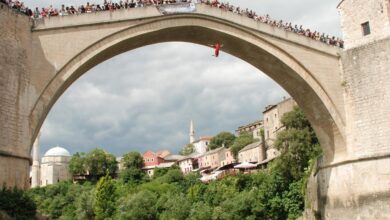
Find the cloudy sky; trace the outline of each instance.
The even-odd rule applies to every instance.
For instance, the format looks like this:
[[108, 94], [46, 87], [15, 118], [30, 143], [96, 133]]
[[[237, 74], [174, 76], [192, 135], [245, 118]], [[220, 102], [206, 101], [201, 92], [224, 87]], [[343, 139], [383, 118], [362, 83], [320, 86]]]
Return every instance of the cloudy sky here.
[[[239, 126], [262, 118], [261, 113], [265, 106], [279, 101], [288, 94], [279, 86], [260, 71], [244, 61], [225, 53], [216, 58], [211, 56], [213, 51], [209, 48], [194, 44], [174, 42], [148, 46], [124, 53], [98, 65], [81, 77], [65, 92], [51, 110], [41, 130], [41, 155], [56, 144], [64, 147], [73, 153], [100, 147], [118, 156], [130, 151], [138, 151], [168, 149], [175, 154], [184, 145], [188, 143], [189, 121], [194, 120], [197, 136], [214, 135], [221, 131], [233, 132]], [[231, 0], [230, 3], [254, 10], [259, 14], [269, 14], [274, 18], [281, 19], [334, 35], [341, 36], [340, 31], [339, 18], [336, 7], [340, 0], [289, 0], [287, 4], [286, 0]], [[88, 2], [84, 0], [24, 0], [29, 7], [68, 4], [78, 5]]]

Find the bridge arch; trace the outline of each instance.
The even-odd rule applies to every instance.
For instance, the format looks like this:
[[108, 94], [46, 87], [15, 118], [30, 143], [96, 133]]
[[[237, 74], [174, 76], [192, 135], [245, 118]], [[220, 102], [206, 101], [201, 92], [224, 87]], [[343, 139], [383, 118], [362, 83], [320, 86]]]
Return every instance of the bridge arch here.
[[[307, 115], [316, 132], [325, 153], [325, 161], [331, 162], [335, 160], [335, 152], [345, 147], [344, 134], [344, 121], [342, 113], [319, 77], [316, 69], [307, 66], [307, 55], [299, 57], [263, 34], [258, 34], [251, 29], [219, 18], [197, 14], [185, 14], [183, 15], [175, 15], [153, 18], [111, 33], [95, 42], [91, 42], [89, 46], [75, 53], [65, 62], [63, 66], [57, 69], [36, 100], [30, 113], [31, 144], [32, 143], [49, 111], [58, 99], [68, 87], [82, 75], [98, 64], [119, 54], [147, 45], [165, 42], [179, 41], [205, 45], [212, 43], [216, 38], [224, 44], [224, 51], [245, 61], [262, 71], [284, 88], [297, 102]], [[321, 56], [329, 59], [338, 69], [338, 57], [321, 51]], [[319, 53], [313, 49], [304, 45], [293, 45], [310, 55], [310, 52]], [[51, 61], [56, 70], [56, 62]], [[38, 31], [39, 35], [46, 34]]]

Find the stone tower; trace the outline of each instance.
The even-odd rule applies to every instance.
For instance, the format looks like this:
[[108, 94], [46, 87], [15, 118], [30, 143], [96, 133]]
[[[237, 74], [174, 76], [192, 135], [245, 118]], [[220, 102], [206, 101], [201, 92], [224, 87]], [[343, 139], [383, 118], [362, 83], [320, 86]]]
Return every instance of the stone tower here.
[[40, 135], [39, 133], [33, 145], [33, 158], [32, 171], [31, 186], [32, 188], [37, 187], [40, 185], [40, 172], [39, 153], [39, 141]]
[[346, 150], [344, 162], [333, 164], [325, 168], [321, 168], [316, 177], [320, 188], [315, 191], [319, 194], [317, 199], [311, 201], [318, 201], [319, 210], [323, 219], [390, 219], [390, 168], [390, 56], [390, 0], [343, 0], [337, 7], [340, 13], [345, 49], [340, 53], [341, 57], [342, 71], [341, 76], [342, 80], [341, 85], [344, 89], [344, 95], [346, 122], [345, 132]]
[[338, 6], [341, 18], [341, 25], [346, 49], [349, 49], [364, 46], [389, 37], [390, 35], [390, 0], [343, 0]]
[[190, 140], [190, 144], [194, 143], [195, 141], [195, 132], [193, 122], [191, 119], [190, 124], [190, 130], [189, 134]]

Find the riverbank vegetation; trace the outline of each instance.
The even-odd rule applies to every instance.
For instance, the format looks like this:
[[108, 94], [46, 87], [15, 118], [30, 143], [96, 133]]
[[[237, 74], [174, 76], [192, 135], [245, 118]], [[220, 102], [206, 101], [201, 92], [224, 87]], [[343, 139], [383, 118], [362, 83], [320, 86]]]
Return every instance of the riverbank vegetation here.
[[[310, 167], [321, 152], [319, 144], [312, 128], [300, 109], [296, 108], [283, 116], [282, 122], [286, 129], [279, 134], [274, 146], [282, 153], [281, 155], [269, 164], [268, 168], [252, 174], [240, 174], [233, 176], [228, 176], [220, 180], [204, 184], [199, 181], [200, 175], [195, 173], [183, 177], [179, 167], [173, 167], [169, 169], [156, 170], [154, 177], [150, 178], [140, 170], [140, 157], [135, 153], [129, 153], [126, 157], [125, 167], [116, 180], [108, 174], [104, 176], [96, 183], [88, 181], [82, 183], [61, 182], [55, 185], [39, 188], [31, 189], [24, 194], [36, 204], [38, 212], [52, 219], [89, 219], [108, 219], [151, 220], [155, 219], [168, 220], [197, 220], [274, 219], [295, 219], [301, 215], [305, 206], [304, 195]], [[76, 167], [79, 172], [84, 171]]]

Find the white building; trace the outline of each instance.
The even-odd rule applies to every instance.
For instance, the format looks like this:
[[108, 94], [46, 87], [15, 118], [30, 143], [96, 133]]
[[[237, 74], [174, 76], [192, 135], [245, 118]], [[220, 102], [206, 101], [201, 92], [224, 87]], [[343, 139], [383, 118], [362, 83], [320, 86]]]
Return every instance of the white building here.
[[200, 154], [204, 154], [208, 150], [208, 146], [212, 137], [210, 136], [202, 136], [197, 140], [195, 140], [195, 131], [193, 121], [191, 120], [190, 122], [189, 143], [193, 145], [194, 147], [194, 153]]
[[41, 164], [39, 161], [39, 134], [34, 143], [32, 151], [33, 153], [33, 163], [31, 171], [31, 186], [32, 188], [40, 186], [44, 186], [66, 180], [71, 180], [71, 175], [69, 172], [69, 162], [71, 158], [70, 154], [67, 150], [63, 148], [58, 146], [50, 149], [46, 152], [42, 159]]
[[70, 180], [73, 178], [69, 172], [69, 163], [71, 156], [69, 152], [65, 149], [61, 147], [57, 146], [47, 151], [42, 159], [42, 162], [40, 168], [40, 186], [44, 186], [57, 183], [60, 181]]
[[208, 136], [203, 136], [205, 137], [200, 137], [200, 139], [192, 143], [194, 147], [194, 152], [200, 154], [204, 154], [208, 150], [208, 146], [210, 143], [212, 137]]
[[196, 152], [192, 154], [185, 157], [180, 160], [177, 161], [178, 164], [183, 174], [185, 175], [199, 168], [198, 165], [198, 159], [200, 156], [201, 155]]

